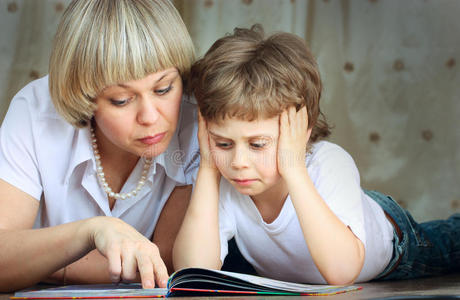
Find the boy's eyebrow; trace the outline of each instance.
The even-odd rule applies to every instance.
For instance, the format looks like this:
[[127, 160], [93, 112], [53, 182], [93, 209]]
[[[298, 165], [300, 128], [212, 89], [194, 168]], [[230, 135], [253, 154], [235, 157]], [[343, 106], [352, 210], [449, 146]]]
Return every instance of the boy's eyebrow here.
[[[249, 136], [245, 136], [246, 139], [257, 138], [272, 138], [272, 136], [268, 135], [261, 134], [259, 135]], [[217, 134], [209, 130], [208, 129], [209, 134], [217, 138], [227, 139], [231, 139], [230, 138], [224, 137]]]
[[208, 130], [208, 133], [213, 136], [216, 137], [223, 138], [225, 138], [215, 133], [210, 130]]

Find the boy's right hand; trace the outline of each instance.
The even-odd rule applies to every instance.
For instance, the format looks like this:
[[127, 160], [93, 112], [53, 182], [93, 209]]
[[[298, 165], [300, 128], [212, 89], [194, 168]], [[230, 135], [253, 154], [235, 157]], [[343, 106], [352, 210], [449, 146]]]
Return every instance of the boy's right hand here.
[[219, 172], [214, 161], [210, 147], [209, 134], [208, 135], [207, 124], [203, 118], [200, 112], [198, 112], [198, 137], [200, 149], [200, 168], [206, 168], [218, 173]]

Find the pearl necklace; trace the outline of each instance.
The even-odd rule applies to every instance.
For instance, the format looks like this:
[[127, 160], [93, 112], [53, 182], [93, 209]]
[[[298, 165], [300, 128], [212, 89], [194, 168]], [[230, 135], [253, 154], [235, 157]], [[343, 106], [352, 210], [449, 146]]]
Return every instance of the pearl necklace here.
[[101, 162], [100, 158], [101, 158], [98, 150], [97, 141], [94, 131], [93, 127], [91, 125], [90, 129], [92, 141], [92, 147], [95, 158], [97, 174], [99, 181], [107, 195], [112, 198], [124, 200], [131, 197], [136, 195], [140, 191], [144, 185], [146, 181], [147, 175], [152, 163], [152, 158], [146, 158], [141, 177], [138, 182], [135, 189], [130, 192], [126, 193], [115, 193], [110, 187], [106, 181], [105, 176]]

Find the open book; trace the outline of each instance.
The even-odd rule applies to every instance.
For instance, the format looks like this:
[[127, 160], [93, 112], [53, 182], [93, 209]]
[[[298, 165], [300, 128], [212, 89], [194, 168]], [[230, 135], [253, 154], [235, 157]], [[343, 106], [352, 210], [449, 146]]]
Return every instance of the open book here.
[[39, 290], [24, 290], [15, 293], [11, 299], [77, 299], [100, 298], [139, 298], [185, 296], [212, 296], [235, 295], [331, 295], [361, 289], [360, 287], [352, 286], [310, 285], [280, 281], [256, 276], [230, 272], [196, 268], [189, 268], [178, 271], [171, 275], [166, 288], [142, 289], [141, 284], [127, 284], [87, 285], [78, 285], [64, 286]]

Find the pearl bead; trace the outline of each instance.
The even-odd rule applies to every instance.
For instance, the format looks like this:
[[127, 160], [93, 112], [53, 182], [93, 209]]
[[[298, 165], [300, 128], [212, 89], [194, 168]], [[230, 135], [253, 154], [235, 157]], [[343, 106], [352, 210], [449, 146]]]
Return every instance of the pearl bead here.
[[95, 135], [94, 130], [91, 126], [90, 128], [92, 143], [92, 147], [96, 163], [96, 172], [100, 183], [102, 187], [108, 196], [112, 198], [124, 200], [133, 196], [136, 196], [139, 191], [141, 190], [145, 183], [147, 176], [149, 170], [153, 161], [153, 158], [146, 158], [143, 168], [142, 174], [134, 190], [130, 192], [126, 193], [114, 193], [106, 181], [101, 161], [101, 157], [99, 153], [96, 136]]

